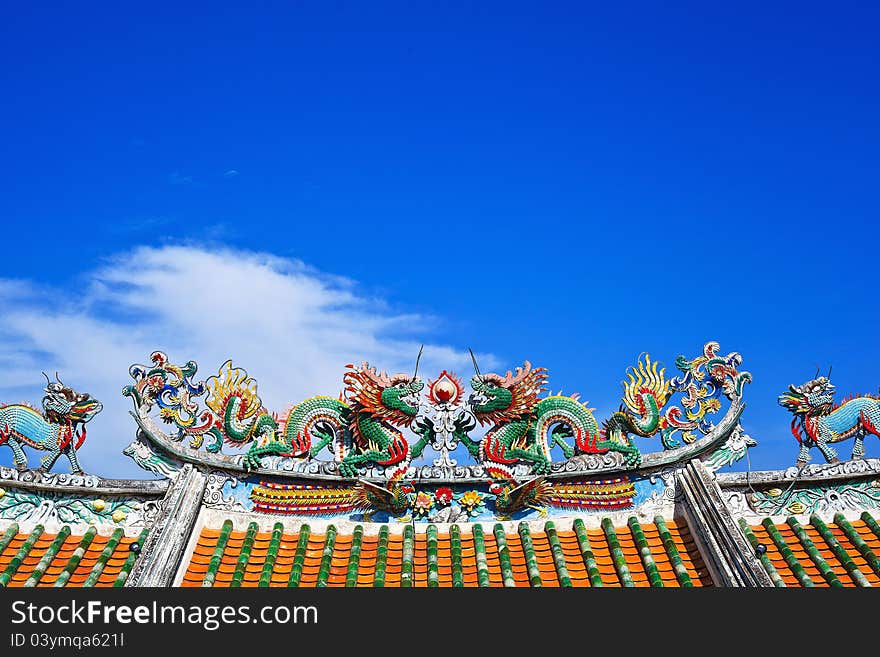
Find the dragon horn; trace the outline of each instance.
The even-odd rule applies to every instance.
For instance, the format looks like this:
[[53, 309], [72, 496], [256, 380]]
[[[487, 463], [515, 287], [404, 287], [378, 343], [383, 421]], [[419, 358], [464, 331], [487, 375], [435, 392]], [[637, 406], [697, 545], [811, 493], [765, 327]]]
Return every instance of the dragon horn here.
[[829, 367], [828, 374], [826, 378], [829, 380], [831, 380], [830, 379], [832, 368], [831, 364]]
[[473, 352], [469, 347], [468, 349], [471, 356], [475, 371], [478, 377], [482, 377], [479, 369], [477, 363], [475, 356]]
[[817, 369], [815, 374], [813, 379], [818, 378], [820, 370], [820, 366], [818, 365], [817, 365]]
[[51, 383], [50, 379], [47, 374], [43, 371], [42, 372], [47, 381], [47, 386]]
[[60, 379], [57, 371], [56, 370], [55, 375], [56, 379], [60, 385], [64, 386], [63, 382]]
[[417, 356], [414, 373], [412, 379], [414, 380], [416, 377], [418, 369], [419, 362], [421, 357], [424, 345], [421, 345]]

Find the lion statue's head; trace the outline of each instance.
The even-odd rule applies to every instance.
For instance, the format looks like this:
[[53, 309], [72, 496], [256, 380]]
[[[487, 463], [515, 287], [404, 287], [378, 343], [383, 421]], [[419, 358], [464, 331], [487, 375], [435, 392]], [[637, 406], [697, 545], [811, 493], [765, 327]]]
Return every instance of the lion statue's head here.
[[46, 393], [42, 400], [42, 406], [48, 421], [56, 423], [65, 423], [69, 421], [73, 423], [84, 423], [88, 422], [103, 409], [103, 404], [86, 392], [79, 392], [61, 382], [56, 373], [56, 381], [52, 383], [46, 375], [47, 385], [44, 391]]
[[812, 416], [825, 415], [833, 409], [835, 388], [827, 377], [819, 376], [799, 386], [790, 385], [789, 390], [778, 397], [778, 404], [795, 414]]

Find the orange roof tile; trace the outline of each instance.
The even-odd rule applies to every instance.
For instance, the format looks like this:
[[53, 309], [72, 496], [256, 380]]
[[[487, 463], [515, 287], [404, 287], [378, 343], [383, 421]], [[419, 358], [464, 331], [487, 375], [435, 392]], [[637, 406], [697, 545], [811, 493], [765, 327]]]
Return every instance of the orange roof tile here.
[[[826, 563], [829, 571], [835, 575], [842, 586], [858, 586], [859, 575], [852, 571], [853, 566], [870, 586], [880, 585], [880, 572], [870, 564], [846, 531], [836, 524], [828, 523], [826, 526], [834, 540], [826, 541], [819, 529], [813, 523], [801, 525], [813, 549], [809, 550], [788, 522], [771, 522], [772, 526], [769, 530], [764, 523], [748, 526], [756, 540], [766, 548], [766, 556], [770, 566], [787, 586], [799, 587], [805, 585], [797, 575], [795, 564], [787, 561], [783, 552], [786, 547], [815, 587], [827, 587], [832, 585], [822, 573], [821, 564]], [[867, 550], [880, 557], [880, 539], [863, 520], [846, 521], [841, 519], [844, 524], [849, 524], [851, 528], [864, 542]], [[836, 541], [853, 563], [849, 569], [832, 545]], [[778, 533], [781, 543], [770, 536], [773, 526]]]
[[[328, 533], [309, 532], [305, 549], [299, 557], [301, 568], [299, 587], [315, 587], [321, 576], [322, 563], [326, 570], [326, 585], [332, 587], [347, 586], [354, 536], [337, 532], [329, 560], [324, 562], [324, 549]], [[685, 523], [680, 525], [670, 521], [667, 526], [683, 563], [695, 586], [712, 586], [713, 583]], [[202, 586], [221, 532], [217, 528], [203, 528], [182, 577], [181, 586]], [[591, 583], [576, 533], [572, 530], [557, 530], [562, 557], [573, 587], [588, 587]], [[548, 531], [530, 531], [532, 554], [543, 586], [559, 587], [560, 581]], [[372, 533], [361, 538], [356, 577], [350, 582], [359, 587], [374, 586], [379, 562], [379, 537]], [[272, 566], [269, 586], [287, 586], [293, 570], [300, 533], [284, 533]], [[587, 534], [604, 586], [622, 586], [603, 529], [589, 529]], [[656, 526], [643, 523], [642, 529], [664, 586], [680, 587], [672, 562]], [[628, 569], [636, 586], [649, 586], [649, 579], [634, 538], [627, 526], [615, 528]], [[464, 586], [478, 586], [479, 582], [476, 547], [470, 525], [460, 525], [460, 570]], [[530, 587], [528, 556], [521, 536], [515, 530], [505, 534], [511, 570], [515, 586]], [[241, 586], [258, 586], [263, 567], [269, 557], [270, 532], [257, 532], [252, 549], [245, 568]], [[400, 586], [404, 565], [403, 536], [398, 533], [388, 533], [383, 584], [388, 587]], [[229, 586], [240, 556], [245, 532], [234, 531], [226, 543], [213, 586]], [[450, 533], [437, 533], [436, 577], [440, 586], [453, 586], [454, 558]], [[412, 561], [412, 581], [414, 587], [427, 587], [429, 579], [429, 560], [427, 534], [420, 532], [414, 535]], [[486, 566], [491, 587], [502, 587], [504, 580], [493, 525], [482, 526]]]
[[[121, 572], [130, 570], [135, 558], [129, 547], [138, 537], [121, 537], [110, 555], [101, 557], [103, 552], [110, 542], [110, 536], [94, 535], [78, 562], [72, 562], [75, 552], [85, 536], [70, 534], [70, 528], [65, 526], [62, 531], [68, 535], [59, 544], [54, 545], [59, 534], [42, 531], [32, 542], [30, 549], [25, 553], [21, 552], [32, 532], [17, 533], [0, 553], [0, 577], [5, 578], [5, 587], [20, 587], [26, 585], [43, 587], [54, 586], [63, 575], [65, 586], [82, 586], [91, 578], [94, 586], [113, 586]], [[54, 554], [41, 574], [35, 569], [54, 546]], [[37, 533], [41, 525], [32, 531]]]

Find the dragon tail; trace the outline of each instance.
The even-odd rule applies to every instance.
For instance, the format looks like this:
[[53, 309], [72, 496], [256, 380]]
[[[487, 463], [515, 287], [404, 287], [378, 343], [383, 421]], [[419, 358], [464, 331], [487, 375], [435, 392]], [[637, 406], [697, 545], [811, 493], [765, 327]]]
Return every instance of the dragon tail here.
[[644, 437], [652, 435], [656, 432], [659, 425], [660, 411], [666, 403], [670, 395], [670, 387], [664, 376], [665, 369], [658, 369], [658, 363], [650, 361], [650, 356], [645, 355], [644, 361], [640, 358], [638, 364], [627, 372], [628, 381], [623, 384], [624, 391], [621, 410], [614, 414], [607, 424], [609, 437], [622, 430], [634, 433]]
[[284, 421], [284, 431], [285, 441], [291, 444], [292, 452], [296, 454], [309, 454], [315, 457], [324, 447], [328, 447], [336, 460], [341, 460], [349, 453], [351, 438], [348, 430], [351, 414], [350, 408], [342, 401], [336, 398], [325, 396], [317, 396], [302, 401], [291, 410]]

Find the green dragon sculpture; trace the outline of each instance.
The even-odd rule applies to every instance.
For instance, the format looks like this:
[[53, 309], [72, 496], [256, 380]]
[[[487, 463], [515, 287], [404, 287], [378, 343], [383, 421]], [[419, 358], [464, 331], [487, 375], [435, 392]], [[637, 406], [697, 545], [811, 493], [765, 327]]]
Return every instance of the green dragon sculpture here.
[[[279, 417], [264, 408], [257, 390], [257, 382], [242, 368], [235, 367], [228, 359], [221, 367], [217, 375], [209, 377], [205, 382], [208, 393], [205, 404], [213, 413], [213, 424], [208, 431], [216, 439], [207, 448], [209, 452], [218, 452], [223, 442], [235, 445], [249, 444], [241, 462], [247, 470], [261, 467], [262, 457], [272, 455], [296, 457], [308, 455], [314, 456], [342, 432], [349, 422], [350, 410], [340, 399], [318, 396], [307, 399], [293, 407], [282, 422]], [[336, 446], [337, 453], [344, 449], [344, 441], [340, 440]]]
[[[316, 395], [297, 404], [281, 417], [263, 407], [256, 382], [246, 371], [227, 360], [214, 375], [201, 382], [193, 382], [198, 367], [192, 360], [181, 366], [172, 364], [164, 352], [156, 351], [150, 355], [151, 365], [133, 365], [129, 371], [135, 383], [124, 388], [123, 394], [132, 398], [136, 413], [143, 414], [158, 404], [160, 418], [178, 429], [171, 439], [177, 441], [189, 436], [191, 448], [198, 449], [210, 438], [205, 448], [210, 453], [220, 452], [224, 443], [248, 448], [242, 456], [242, 465], [249, 470], [262, 467], [262, 458], [266, 456], [314, 458], [326, 447], [330, 450], [342, 476], [356, 477], [361, 466], [372, 463], [383, 466], [388, 477], [394, 479], [405, 473], [412, 459], [421, 455], [430, 437], [425, 435], [411, 446], [398, 428], [411, 425], [419, 410], [419, 394], [425, 384], [417, 377], [418, 361], [413, 375], [380, 373], [365, 362], [358, 367], [348, 364], [343, 379], [346, 391], [338, 398]], [[203, 410], [195, 399], [207, 394]]]
[[[638, 463], [639, 451], [629, 444], [621, 441], [601, 439], [601, 430], [590, 409], [578, 401], [577, 396], [554, 395], [539, 399], [538, 395], [547, 389], [542, 387], [548, 376], [545, 368], [532, 368], [528, 360], [512, 374], [509, 370], [504, 377], [494, 373], [480, 374], [475, 359], [474, 364], [477, 374], [471, 379], [472, 393], [469, 400], [470, 409], [481, 424], [492, 424], [491, 428], [479, 443], [472, 440], [464, 442], [471, 454], [482, 462], [490, 476], [513, 480], [516, 463], [527, 463], [534, 475], [550, 472], [551, 456], [550, 450], [555, 445], [561, 448], [567, 459], [578, 453], [601, 453], [613, 450], [623, 453], [627, 463]], [[566, 442], [565, 438], [574, 438], [574, 448]]]
[[428, 441], [427, 436], [423, 436], [411, 446], [398, 428], [411, 426], [419, 411], [419, 397], [425, 383], [417, 376], [418, 362], [412, 376], [401, 373], [389, 376], [384, 372], [379, 373], [365, 362], [358, 368], [348, 365], [349, 371], [344, 375], [345, 395], [352, 413], [352, 420], [349, 425], [353, 449], [339, 463], [340, 475], [351, 477], [357, 476], [359, 466], [369, 463], [385, 466], [387, 480], [397, 480], [405, 474], [412, 459], [421, 455]]
[[0, 445], [6, 444], [13, 450], [13, 460], [18, 470], [27, 470], [27, 458], [22, 445], [49, 452], [41, 460], [40, 472], [51, 470], [58, 458], [63, 454], [69, 459], [72, 472], [76, 474], [85, 474], [79, 464], [76, 453], [86, 438], [85, 424], [102, 410], [102, 404], [87, 393], [80, 393], [62, 383], [56, 373], [56, 382], [51, 382], [46, 375], [47, 385], [42, 401], [43, 413], [25, 404], [15, 404], [0, 406]]
[[265, 409], [257, 392], [257, 382], [227, 360], [216, 376], [209, 377], [205, 383], [209, 392], [205, 402], [213, 412], [215, 422], [208, 432], [216, 437], [208, 451], [218, 451], [222, 442], [250, 446], [242, 458], [246, 469], [260, 468], [262, 456], [315, 457], [323, 448], [329, 446], [343, 476], [356, 477], [360, 466], [369, 463], [392, 467], [389, 478], [395, 479], [404, 473], [413, 457], [419, 455], [428, 441], [424, 440], [411, 447], [398, 428], [411, 424], [419, 409], [419, 392], [425, 384], [414, 375], [380, 373], [365, 362], [360, 366], [348, 365], [343, 380], [346, 386], [344, 399], [321, 396], [311, 397], [293, 407], [283, 420]]
[[[632, 367], [628, 373], [628, 383], [624, 383], [623, 402], [619, 410], [612, 415], [604, 424], [603, 432], [607, 439], [619, 444], [625, 445], [638, 452], [633, 444], [630, 434], [646, 437], [652, 436], [665, 426], [662, 410], [670, 396], [670, 386], [664, 376], [665, 369], [658, 369], [658, 363], [650, 361], [650, 356], [646, 355], [644, 363], [640, 358], [636, 367]], [[662, 439], [665, 449], [672, 447], [667, 442], [664, 433]], [[633, 459], [636, 464], [641, 460]]]

